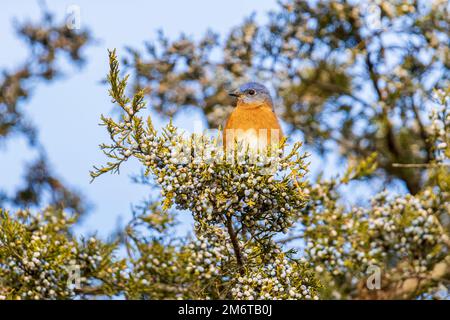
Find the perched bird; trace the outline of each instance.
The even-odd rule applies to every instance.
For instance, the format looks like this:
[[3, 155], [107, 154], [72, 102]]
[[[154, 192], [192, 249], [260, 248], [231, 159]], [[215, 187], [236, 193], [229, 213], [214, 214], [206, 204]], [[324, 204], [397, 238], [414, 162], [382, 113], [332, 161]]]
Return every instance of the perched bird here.
[[252, 150], [261, 151], [266, 150], [269, 144], [276, 145], [279, 143], [282, 137], [282, 132], [276, 115], [274, 111], [272, 99], [268, 90], [264, 85], [255, 82], [251, 82], [243, 85], [238, 89], [228, 93], [237, 99], [235, 108], [229, 117], [224, 128], [223, 139], [223, 145], [226, 151], [233, 150], [235, 146], [235, 141]]

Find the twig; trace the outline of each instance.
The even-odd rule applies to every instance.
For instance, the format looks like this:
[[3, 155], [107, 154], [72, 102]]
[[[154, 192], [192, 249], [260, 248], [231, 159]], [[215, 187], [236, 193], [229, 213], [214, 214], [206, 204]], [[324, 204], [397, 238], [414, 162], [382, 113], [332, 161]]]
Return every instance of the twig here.
[[300, 239], [304, 236], [302, 235], [294, 235], [280, 240], [278, 241], [276, 241], [280, 244], [284, 244], [289, 242], [292, 241]]

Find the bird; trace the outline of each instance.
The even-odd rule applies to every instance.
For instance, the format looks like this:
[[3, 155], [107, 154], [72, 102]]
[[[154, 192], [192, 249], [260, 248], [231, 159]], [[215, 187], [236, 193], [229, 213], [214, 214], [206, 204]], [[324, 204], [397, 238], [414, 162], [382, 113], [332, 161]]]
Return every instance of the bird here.
[[249, 82], [242, 85], [237, 89], [230, 92], [228, 94], [236, 99], [236, 106], [228, 118], [224, 127], [223, 138], [223, 144], [225, 151], [234, 150], [236, 145], [235, 141], [253, 152], [262, 152], [266, 150], [268, 145], [278, 145], [282, 139], [283, 135], [277, 116], [274, 111], [273, 101], [267, 88], [262, 84], [255, 82]]

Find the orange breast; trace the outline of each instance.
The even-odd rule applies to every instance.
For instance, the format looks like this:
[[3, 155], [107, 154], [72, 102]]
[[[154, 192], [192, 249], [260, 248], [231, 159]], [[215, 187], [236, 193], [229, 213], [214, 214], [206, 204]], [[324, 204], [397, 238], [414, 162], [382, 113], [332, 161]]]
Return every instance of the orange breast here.
[[278, 144], [283, 135], [277, 117], [270, 106], [252, 107], [247, 105], [242, 107], [238, 105], [231, 114], [225, 126], [223, 134], [223, 144], [225, 149], [231, 149], [234, 145], [235, 140], [249, 146], [252, 149], [256, 149], [260, 150], [266, 148], [268, 144]]

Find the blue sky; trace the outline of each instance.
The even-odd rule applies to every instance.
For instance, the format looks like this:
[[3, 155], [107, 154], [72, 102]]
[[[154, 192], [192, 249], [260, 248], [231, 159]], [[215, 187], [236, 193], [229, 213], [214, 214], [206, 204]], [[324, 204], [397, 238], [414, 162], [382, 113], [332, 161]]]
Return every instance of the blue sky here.
[[[242, 22], [243, 18], [255, 11], [258, 20], [263, 21], [267, 11], [276, 7], [276, 0], [240, 0], [218, 1], [195, 0], [135, 1], [80, 1], [46, 0], [47, 6], [57, 19], [64, 20], [69, 5], [78, 5], [81, 11], [81, 27], [88, 27], [99, 42], [86, 48], [87, 65], [81, 69], [70, 67], [63, 63], [67, 75], [64, 79], [48, 84], [39, 84], [28, 102], [22, 105], [23, 109], [38, 129], [38, 136], [44, 146], [53, 169], [69, 185], [81, 190], [93, 206], [93, 210], [83, 221], [80, 231], [84, 233], [98, 230], [100, 235], [105, 236], [113, 230], [120, 218], [124, 224], [130, 215], [130, 205], [144, 199], [148, 193], [148, 189], [130, 182], [129, 175], [139, 172], [140, 166], [135, 162], [126, 163], [120, 175], [105, 175], [90, 184], [89, 171], [94, 164], [102, 164], [106, 160], [98, 148], [99, 143], [109, 141], [104, 128], [98, 126], [100, 113], [110, 113], [112, 109], [106, 86], [99, 83], [108, 71], [107, 58], [107, 48], [117, 48], [119, 56], [125, 53], [124, 46], [143, 48], [144, 41], [155, 39], [157, 30], [162, 28], [169, 37], [175, 37], [182, 32], [194, 37], [199, 37], [209, 28], [224, 35], [234, 26]], [[13, 70], [24, 62], [28, 53], [26, 45], [17, 36], [13, 27], [13, 21], [39, 21], [41, 13], [38, 1], [8, 1], [2, 1], [0, 13], [0, 69]], [[24, 165], [33, 159], [36, 154], [31, 152], [24, 138], [15, 137], [0, 147], [0, 183], [10, 191], [20, 184]], [[181, 128], [188, 128], [194, 118], [200, 119], [198, 114], [191, 114], [187, 122], [185, 117], [177, 117], [174, 122]]]

